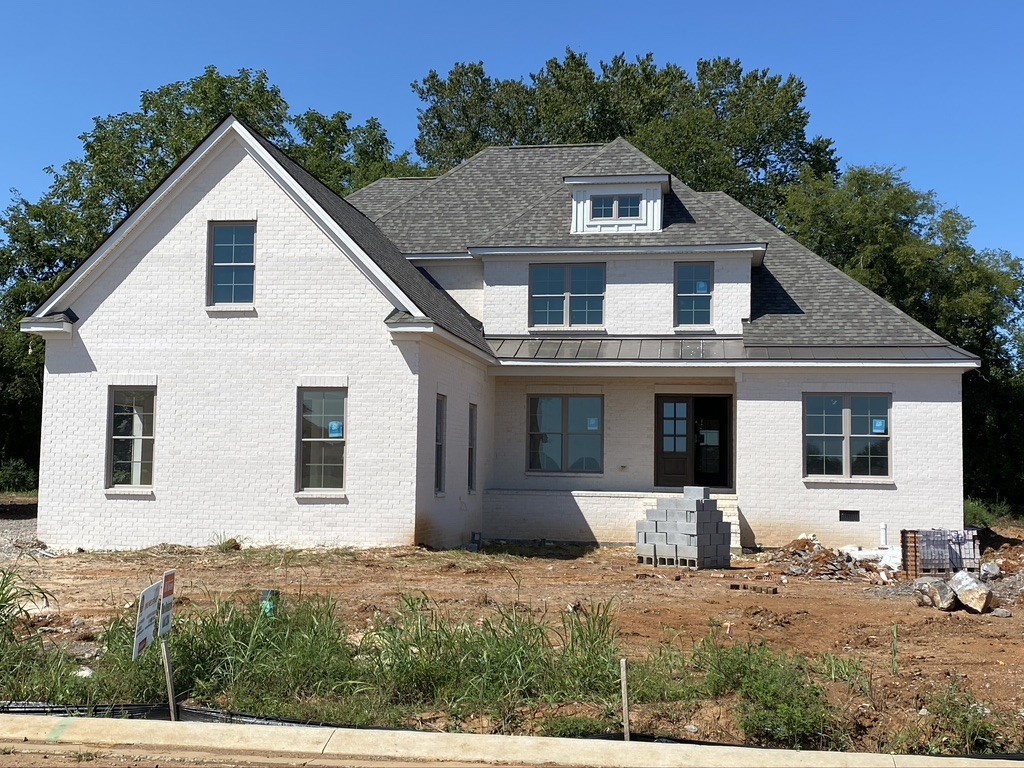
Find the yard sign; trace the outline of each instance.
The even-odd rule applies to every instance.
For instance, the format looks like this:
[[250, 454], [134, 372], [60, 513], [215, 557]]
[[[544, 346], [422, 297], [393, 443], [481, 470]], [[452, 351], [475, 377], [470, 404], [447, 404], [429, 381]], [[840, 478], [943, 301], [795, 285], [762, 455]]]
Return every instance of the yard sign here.
[[144, 650], [154, 642], [160, 609], [162, 582], [157, 582], [144, 590], [140, 596], [133, 652], [133, 660], [137, 660]]

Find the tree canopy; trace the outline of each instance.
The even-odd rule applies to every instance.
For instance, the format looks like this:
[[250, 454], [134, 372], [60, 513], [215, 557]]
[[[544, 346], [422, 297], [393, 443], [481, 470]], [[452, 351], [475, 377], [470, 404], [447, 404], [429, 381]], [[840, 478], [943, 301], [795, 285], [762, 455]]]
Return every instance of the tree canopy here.
[[939, 334], [981, 357], [983, 370], [964, 377], [966, 486], [969, 494], [1024, 505], [1024, 317], [1024, 270], [1020, 259], [1004, 251], [978, 251], [969, 244], [971, 221], [957, 210], [943, 207], [932, 192], [913, 189], [894, 167], [852, 167], [842, 170], [831, 139], [809, 135], [804, 83], [798, 77], [744, 69], [739, 61], [725, 58], [698, 61], [692, 75], [675, 64], [658, 65], [652, 54], [629, 60], [623, 54], [593, 67], [586, 55], [568, 48], [562, 58], [550, 58], [540, 69], [521, 79], [497, 79], [488, 75], [482, 62], [456, 64], [445, 75], [432, 70], [411, 86], [424, 104], [418, 114], [417, 156], [396, 152], [383, 125], [375, 117], [355, 126], [347, 112], [294, 114], [265, 72], [242, 69], [228, 76], [209, 66], [201, 75], [142, 93], [138, 111], [95, 118], [93, 128], [81, 136], [82, 155], [50, 169], [51, 186], [38, 201], [16, 196], [0, 216], [0, 471], [11, 460], [37, 461], [41, 402], [41, 355], [17, 329], [17, 322], [51, 292], [156, 185], [229, 111], [278, 144], [337, 193], [345, 194], [384, 176], [444, 172], [489, 145], [607, 142], [622, 135], [695, 190], [723, 190]]

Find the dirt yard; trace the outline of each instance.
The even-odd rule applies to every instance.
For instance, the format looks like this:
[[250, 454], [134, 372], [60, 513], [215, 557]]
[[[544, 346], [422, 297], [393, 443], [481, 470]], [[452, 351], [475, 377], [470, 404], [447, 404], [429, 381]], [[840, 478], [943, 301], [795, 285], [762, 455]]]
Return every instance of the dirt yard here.
[[[768, 553], [737, 558], [729, 571], [690, 571], [638, 566], [631, 548], [572, 550], [541, 548], [522, 555], [505, 553], [431, 552], [412, 547], [381, 550], [292, 550], [215, 546], [199, 549], [169, 546], [128, 553], [82, 552], [55, 556], [24, 541], [12, 545], [24, 552], [19, 564], [22, 573], [55, 596], [54, 609], [36, 620], [57, 642], [67, 642], [82, 656], [93, 654], [100, 629], [115, 614], [131, 609], [140, 591], [160, 578], [165, 569], [177, 569], [177, 605], [206, 606], [220, 600], [257, 599], [264, 590], [279, 590], [283, 596], [327, 594], [337, 602], [354, 634], [367, 630], [391, 613], [405, 596], [428, 597], [440, 610], [469, 621], [492, 614], [496, 606], [517, 602], [552, 616], [572, 606], [611, 601], [625, 651], [641, 655], [661, 643], [676, 642], [687, 648], [716, 625], [737, 641], [763, 641], [775, 649], [815, 656], [830, 654], [858, 658], [893, 712], [914, 717], [930, 696], [958, 680], [985, 705], [1024, 719], [1024, 525], [1005, 526], [983, 543], [990, 548], [984, 560], [1000, 559], [1006, 575], [996, 590], [1011, 619], [917, 607], [908, 581], [880, 584], [874, 575], [815, 567], [803, 575], [793, 575], [792, 560]], [[895, 631], [897, 673], [892, 674]]]

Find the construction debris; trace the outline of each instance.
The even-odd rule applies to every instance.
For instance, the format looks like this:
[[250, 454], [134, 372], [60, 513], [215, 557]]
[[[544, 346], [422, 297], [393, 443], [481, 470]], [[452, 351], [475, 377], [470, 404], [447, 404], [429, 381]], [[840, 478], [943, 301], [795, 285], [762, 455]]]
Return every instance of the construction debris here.
[[911, 579], [915, 579], [922, 576], [933, 575], [948, 576], [963, 570], [977, 572], [980, 564], [980, 552], [977, 529], [970, 528], [963, 530], [934, 529], [930, 530], [901, 530], [901, 549], [903, 568]]
[[990, 611], [996, 606], [994, 596], [991, 588], [984, 584], [976, 577], [965, 571], [959, 571], [950, 579], [948, 586], [955, 594], [960, 603], [969, 611], [975, 613], [985, 613]]
[[861, 566], [854, 557], [841, 551], [824, 547], [814, 534], [809, 534], [797, 539], [784, 546], [772, 551], [765, 564], [779, 568], [788, 576], [804, 576], [825, 580], [849, 580], [866, 576], [872, 572], [877, 573], [876, 569]]

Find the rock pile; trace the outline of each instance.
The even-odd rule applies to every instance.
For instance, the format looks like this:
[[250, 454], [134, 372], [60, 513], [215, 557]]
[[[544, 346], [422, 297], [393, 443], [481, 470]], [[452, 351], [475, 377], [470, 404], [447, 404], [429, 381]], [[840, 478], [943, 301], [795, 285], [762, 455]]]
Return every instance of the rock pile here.
[[[966, 571], [959, 571], [948, 580], [936, 577], [919, 578], [915, 583], [915, 598], [919, 606], [932, 607], [948, 612], [963, 608], [969, 612], [978, 614], [987, 613], [995, 617], [1009, 618], [1012, 614], [1006, 609], [998, 607], [999, 601], [990, 586], [974, 575]], [[988, 573], [990, 578], [994, 572], [989, 568]]]
[[773, 551], [765, 562], [769, 565], [779, 567], [786, 576], [804, 576], [824, 580], [850, 580], [868, 576], [870, 571], [862, 566], [853, 557], [838, 550], [825, 547], [812, 535], [794, 540], [788, 544]]

